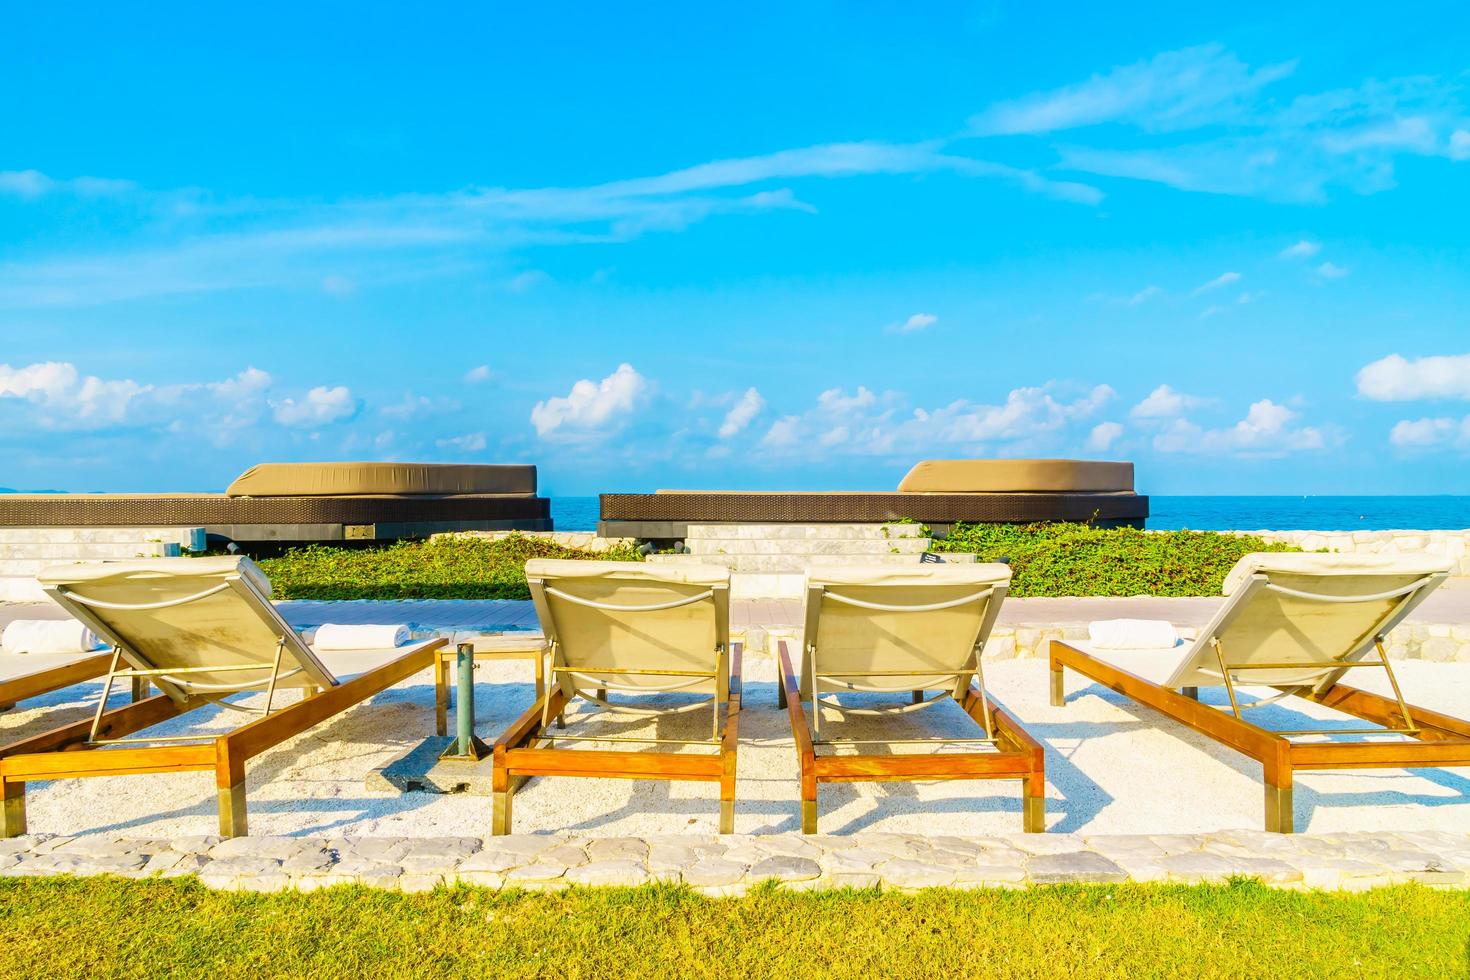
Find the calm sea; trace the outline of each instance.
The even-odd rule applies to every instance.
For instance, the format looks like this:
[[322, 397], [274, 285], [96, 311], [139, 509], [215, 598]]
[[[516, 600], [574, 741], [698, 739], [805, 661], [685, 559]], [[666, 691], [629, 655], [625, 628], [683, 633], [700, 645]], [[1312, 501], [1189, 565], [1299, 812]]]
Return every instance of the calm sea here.
[[[1153, 496], [1149, 499], [1152, 513], [1147, 526], [1155, 529], [1244, 530], [1310, 530], [1459, 529], [1470, 528], [1470, 496]], [[598, 497], [553, 497], [552, 510], [555, 527], [560, 530], [595, 530], [599, 512]]]

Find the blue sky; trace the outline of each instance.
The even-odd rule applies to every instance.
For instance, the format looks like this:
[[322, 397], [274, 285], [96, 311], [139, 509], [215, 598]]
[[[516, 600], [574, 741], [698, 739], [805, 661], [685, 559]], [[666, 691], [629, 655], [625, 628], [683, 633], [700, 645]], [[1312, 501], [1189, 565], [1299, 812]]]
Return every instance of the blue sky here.
[[1157, 493], [1464, 493], [1470, 478], [1470, 16], [1460, 4], [1129, 5], [946, 4], [536, 5], [438, 5], [426, 12], [362, 3], [218, 8], [31, 5], [11, 13], [0, 39], [0, 487], [213, 491], [254, 461], [365, 458], [539, 463], [545, 490], [562, 495], [671, 486], [887, 488], [920, 457], [1083, 456], [1136, 460], [1141, 490]]

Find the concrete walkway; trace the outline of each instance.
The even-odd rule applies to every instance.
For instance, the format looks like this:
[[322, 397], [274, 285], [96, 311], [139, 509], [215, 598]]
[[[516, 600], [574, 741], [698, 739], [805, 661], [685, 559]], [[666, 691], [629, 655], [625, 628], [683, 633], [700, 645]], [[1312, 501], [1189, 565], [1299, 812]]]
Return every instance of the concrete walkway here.
[[[289, 601], [278, 603], [285, 618], [300, 629], [327, 623], [410, 623], [421, 629], [473, 628], [494, 630], [533, 629], [538, 626], [532, 603], [527, 600], [412, 600], [331, 602]], [[1166, 620], [1182, 626], [1202, 626], [1222, 601], [1217, 597], [1166, 598], [1148, 596], [1121, 598], [1007, 598], [997, 624], [1003, 627], [1078, 625], [1101, 619], [1130, 618]], [[740, 600], [732, 603], [732, 627], [796, 628], [801, 625], [802, 605], [797, 600]], [[1470, 625], [1470, 588], [1457, 582], [1433, 592], [1407, 622], [1419, 624]], [[14, 619], [64, 618], [62, 611], [52, 603], [0, 603], [0, 628]]]

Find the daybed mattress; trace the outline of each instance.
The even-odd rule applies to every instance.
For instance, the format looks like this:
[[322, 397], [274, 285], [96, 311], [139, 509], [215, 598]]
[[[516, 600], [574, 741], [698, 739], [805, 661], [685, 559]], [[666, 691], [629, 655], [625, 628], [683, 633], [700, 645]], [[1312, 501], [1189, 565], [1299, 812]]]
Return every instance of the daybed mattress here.
[[704, 523], [874, 523], [910, 519], [930, 524], [971, 523], [1025, 523], [1045, 521], [1075, 521], [1138, 522], [1148, 517], [1148, 497], [1130, 493], [975, 493], [663, 491], [650, 494], [602, 494], [600, 508], [602, 521]]

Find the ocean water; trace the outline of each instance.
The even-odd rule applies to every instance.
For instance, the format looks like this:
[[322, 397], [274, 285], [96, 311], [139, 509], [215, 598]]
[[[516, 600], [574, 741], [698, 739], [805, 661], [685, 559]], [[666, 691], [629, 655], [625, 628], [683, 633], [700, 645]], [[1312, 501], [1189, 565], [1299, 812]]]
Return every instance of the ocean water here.
[[[1305, 530], [1470, 529], [1470, 496], [1169, 496], [1151, 495], [1148, 527], [1158, 529], [1237, 530]], [[599, 512], [598, 497], [553, 497], [552, 516], [557, 530], [595, 530]]]

